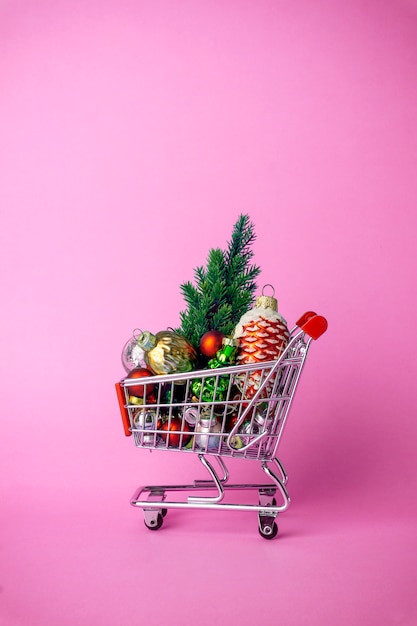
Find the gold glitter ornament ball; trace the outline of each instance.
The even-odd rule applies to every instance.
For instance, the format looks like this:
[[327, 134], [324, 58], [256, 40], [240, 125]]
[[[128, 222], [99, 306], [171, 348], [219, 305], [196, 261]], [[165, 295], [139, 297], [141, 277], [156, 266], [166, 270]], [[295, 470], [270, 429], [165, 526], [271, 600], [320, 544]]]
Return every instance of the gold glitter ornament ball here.
[[178, 372], [186, 372], [194, 370], [197, 360], [197, 354], [195, 349], [189, 341], [181, 335], [169, 330], [165, 330], [157, 333], [155, 335], [147, 331], [143, 332], [137, 339], [137, 345], [144, 350], [144, 358], [147, 365], [156, 375], [172, 374]]

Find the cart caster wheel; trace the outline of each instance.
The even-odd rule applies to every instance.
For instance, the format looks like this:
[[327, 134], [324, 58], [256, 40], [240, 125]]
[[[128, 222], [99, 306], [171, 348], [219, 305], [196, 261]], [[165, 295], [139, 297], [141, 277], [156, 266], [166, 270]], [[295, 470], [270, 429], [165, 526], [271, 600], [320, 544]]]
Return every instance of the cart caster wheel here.
[[259, 528], [259, 532], [261, 536], [265, 539], [270, 540], [276, 537], [278, 533], [278, 527], [275, 521], [271, 524], [266, 524], [261, 527], [260, 525]]
[[162, 517], [166, 517], [167, 513], [168, 513], [168, 509], [164, 508], [161, 511]]
[[146, 527], [151, 530], [157, 530], [161, 528], [163, 524], [163, 515], [160, 513], [158, 513], [157, 518], [153, 519], [148, 522], [145, 519], [144, 522]]

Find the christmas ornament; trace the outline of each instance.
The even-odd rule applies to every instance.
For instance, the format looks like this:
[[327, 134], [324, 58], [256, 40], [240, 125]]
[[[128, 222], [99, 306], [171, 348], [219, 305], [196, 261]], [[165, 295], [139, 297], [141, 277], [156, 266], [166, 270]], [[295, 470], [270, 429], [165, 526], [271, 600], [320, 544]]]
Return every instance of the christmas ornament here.
[[184, 418], [185, 420], [190, 426], [195, 427], [195, 426], [198, 421], [199, 413], [199, 409], [198, 409], [194, 407], [186, 407], [184, 411]]
[[184, 385], [182, 381], [175, 381], [172, 383], [168, 383], [166, 387], [163, 387], [162, 396], [166, 404], [178, 404], [186, 402], [186, 391], [187, 393], [186, 385]]
[[196, 351], [189, 341], [181, 335], [173, 331], [166, 330], [156, 333], [155, 335], [147, 331], [142, 333], [137, 339], [138, 346], [144, 350], [144, 356], [146, 364], [154, 373], [159, 375], [191, 371], [194, 367], [197, 361], [197, 355]]
[[236, 353], [238, 345], [238, 340], [228, 337], [224, 337], [222, 341], [222, 346], [217, 352], [214, 358], [210, 359], [208, 363], [208, 367], [212, 369], [225, 366], [234, 364], [236, 357]]
[[219, 331], [215, 330], [210, 330], [203, 335], [200, 341], [199, 345], [201, 353], [205, 356], [209, 358], [213, 358], [216, 354], [218, 350], [222, 347], [222, 342], [225, 335]]
[[198, 447], [205, 450], [218, 450], [220, 437], [210, 434], [213, 433], [221, 433], [221, 425], [214, 414], [210, 416], [210, 412], [206, 413], [201, 412], [198, 422], [195, 429], [195, 442]]
[[[191, 386], [192, 392], [197, 401], [210, 402], [214, 400], [219, 401], [225, 400], [229, 389], [230, 379], [230, 375], [223, 375], [221, 376], [207, 377], [203, 379], [199, 378], [192, 381]], [[221, 349], [217, 351], [216, 356], [208, 362], [208, 368], [213, 369], [233, 364], [235, 359], [237, 345], [237, 341], [231, 338], [224, 337], [222, 341], [222, 345]]]
[[262, 411], [261, 407], [253, 410], [252, 416], [245, 420], [239, 430], [239, 433], [244, 434], [257, 435], [265, 430], [265, 426], [267, 415], [267, 409]]
[[134, 396], [130, 395], [129, 398], [129, 404], [138, 405], [144, 404], [143, 403], [143, 398], [141, 398]]
[[[242, 315], [252, 305], [256, 288], [255, 278], [260, 274], [260, 268], [255, 265], [250, 265], [253, 254], [251, 247], [255, 239], [254, 225], [248, 215], [240, 215], [234, 226], [230, 242], [224, 251], [219, 248], [211, 249], [208, 254], [206, 267], [201, 266], [194, 269], [195, 285], [189, 281], [184, 283], [180, 287], [188, 308], [180, 313], [181, 325], [177, 332], [183, 335], [195, 346], [199, 346], [200, 340], [207, 332], [213, 329], [226, 335], [230, 335]], [[213, 357], [215, 352], [210, 352]]]
[[137, 344], [137, 334], [134, 333], [140, 333], [139, 329], [135, 329], [132, 336], [126, 343], [123, 348], [121, 357], [123, 366], [127, 372], [128, 372], [137, 367], [145, 367], [144, 352], [142, 348]]
[[160, 424], [158, 424], [158, 430], [166, 431], [161, 436], [163, 440], [168, 442], [168, 446], [173, 447], [185, 447], [191, 438], [191, 434], [185, 434], [190, 432], [190, 428], [186, 422], [183, 423], [182, 419], [178, 417], [173, 416]]
[[[143, 430], [150, 430], [154, 431], [156, 426], [156, 415], [155, 411], [148, 410], [144, 409], [140, 409], [134, 411], [133, 418], [133, 425], [134, 429]], [[142, 437], [142, 443], [145, 445], [152, 445], [154, 442], [154, 433], [144, 433]]]
[[210, 377], [203, 379], [195, 379], [191, 384], [193, 394], [192, 399], [196, 402], [202, 401], [203, 402], [211, 402], [215, 399], [217, 401], [221, 401], [225, 400], [227, 394], [229, 383], [229, 376], [219, 376], [216, 387], [216, 377]]
[[[250, 438], [246, 435], [256, 436], [268, 428], [267, 424], [272, 420], [267, 402], [258, 403], [249, 413], [244, 421], [240, 426], [238, 430], [238, 434], [231, 438], [231, 446], [235, 449], [239, 449], [250, 442]], [[227, 432], [231, 432], [240, 419], [240, 415], [239, 411], [235, 411], [228, 415], [226, 420], [225, 429]], [[248, 405], [248, 403], [241, 403], [242, 409], [243, 411]]]
[[[141, 405], [145, 404], [144, 399], [143, 397], [138, 397], [131, 395], [129, 397], [129, 404], [137, 405]], [[146, 393], [146, 404], [155, 404], [156, 402], [156, 398], [153, 392], [149, 393]]]
[[[143, 398], [145, 394], [147, 395], [152, 393], [155, 387], [154, 383], [148, 383], [129, 386], [127, 388], [129, 395], [134, 397]], [[127, 378], [132, 379], [148, 377], [153, 376], [153, 373], [149, 369], [145, 368], [138, 367], [129, 372]]]
[[239, 419], [239, 414], [234, 411], [227, 416], [226, 423], [225, 427], [227, 432], [231, 432], [234, 427], [238, 421]]
[[[272, 360], [277, 360], [285, 349], [289, 338], [289, 333], [286, 322], [278, 312], [278, 303], [274, 296], [265, 296], [262, 291], [262, 295], [258, 297], [254, 307], [243, 315], [235, 329], [233, 336], [240, 341], [236, 358], [237, 364], [247, 364], [260, 363]], [[261, 370], [249, 375], [245, 397], [252, 397], [258, 388], [262, 374]], [[241, 379], [243, 385], [244, 375]]]

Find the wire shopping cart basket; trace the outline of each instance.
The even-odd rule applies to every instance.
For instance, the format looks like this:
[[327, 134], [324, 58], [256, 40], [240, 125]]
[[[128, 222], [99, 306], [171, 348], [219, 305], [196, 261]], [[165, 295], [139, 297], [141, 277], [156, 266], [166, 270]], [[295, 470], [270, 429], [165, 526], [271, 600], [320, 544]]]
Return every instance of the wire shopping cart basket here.
[[[196, 454], [211, 477], [207, 480], [197, 480], [191, 485], [163, 485], [139, 487], [132, 496], [131, 505], [143, 509], [145, 525], [152, 530], [160, 529], [169, 508], [225, 509], [257, 512], [259, 533], [266, 539], [273, 539], [279, 533], [275, 517], [289, 507], [290, 499], [286, 486], [288, 475], [276, 454], [311, 342], [321, 336], [327, 329], [327, 320], [313, 312], [306, 312], [291, 331], [288, 345], [279, 360], [165, 375], [140, 378], [140, 394], [132, 395], [138, 384], [138, 378], [126, 378], [116, 384], [116, 388], [125, 434], [133, 437], [135, 446], [146, 449]], [[226, 457], [258, 461], [268, 480], [261, 484], [229, 484], [229, 473], [225, 461]], [[244, 503], [228, 502], [225, 494], [233, 491], [258, 492], [257, 503]]]

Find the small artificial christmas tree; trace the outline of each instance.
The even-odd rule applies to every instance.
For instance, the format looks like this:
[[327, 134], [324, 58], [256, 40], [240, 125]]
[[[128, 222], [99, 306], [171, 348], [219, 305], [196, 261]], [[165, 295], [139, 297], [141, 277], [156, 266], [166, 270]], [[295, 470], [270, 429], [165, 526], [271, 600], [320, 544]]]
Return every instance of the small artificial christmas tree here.
[[250, 220], [249, 216], [241, 214], [234, 226], [231, 239], [225, 252], [218, 248], [209, 250], [206, 268], [200, 266], [194, 269], [195, 286], [189, 281], [181, 285], [181, 289], [188, 308], [180, 314], [181, 325], [177, 332], [183, 335], [197, 348], [203, 335], [207, 332], [213, 330], [219, 331], [225, 335], [230, 335], [241, 317], [252, 305], [254, 301], [254, 295], [257, 287], [255, 280], [261, 270], [256, 265], [250, 264], [253, 254], [251, 247], [255, 239], [254, 225]]

